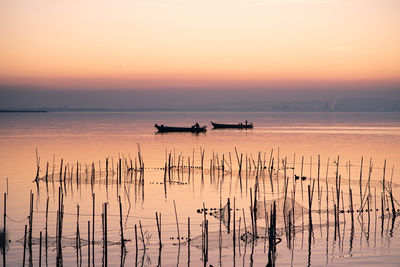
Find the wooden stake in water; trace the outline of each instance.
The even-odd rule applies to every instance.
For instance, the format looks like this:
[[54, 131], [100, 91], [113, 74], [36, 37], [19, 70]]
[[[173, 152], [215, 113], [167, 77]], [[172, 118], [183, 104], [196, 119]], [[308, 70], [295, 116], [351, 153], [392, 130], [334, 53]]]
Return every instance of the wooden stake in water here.
[[47, 162], [46, 167], [46, 172], [45, 176], [46, 186], [48, 185], [48, 172], [49, 162]]
[[175, 200], [173, 200], [174, 207], [176, 220], [177, 230], [178, 238], [179, 246], [180, 244], [180, 237], [179, 226], [177, 212], [176, 207]]
[[122, 177], [122, 171], [121, 168], [122, 170], [122, 165], [121, 158], [119, 158], [119, 182], [121, 185]]
[[40, 157], [39, 159], [37, 148], [36, 149], [36, 155], [37, 167], [37, 171], [35, 181], [38, 182], [40, 169]]
[[88, 220], [88, 267], [90, 267], [90, 251], [91, 253], [90, 246], [90, 242], [91, 244], [90, 237], [90, 220]]
[[137, 226], [135, 223], [135, 245], [136, 257], [137, 259], [138, 249], [138, 243], [137, 230]]
[[95, 233], [94, 231], [95, 227], [95, 193], [93, 193], [92, 196], [92, 254], [93, 266], [94, 264], [95, 251], [94, 249]]
[[106, 159], [106, 186], [108, 186], [108, 156]]
[[235, 251], [236, 243], [235, 239], [236, 237], [236, 225], [235, 221], [236, 222], [235, 218], [236, 216], [236, 211], [235, 213], [236, 209], [235, 199], [234, 197], [233, 213], [233, 252], [235, 256], [236, 249]]
[[253, 242], [255, 238], [255, 232], [254, 215], [254, 209], [252, 199], [252, 191], [250, 187], [250, 211], [252, 226], [251, 224], [252, 228], [252, 238]]
[[202, 149], [200, 149], [201, 157], [201, 169], [203, 172], [204, 162], [204, 152], [206, 152]]
[[218, 238], [219, 236], [218, 242], [219, 240], [219, 253], [220, 261], [221, 263], [222, 251], [222, 231], [221, 233], [222, 227], [222, 222], [223, 216], [222, 209], [221, 196], [220, 194], [219, 205], [219, 210], [220, 214], [219, 223], [219, 234]]
[[6, 211], [7, 204], [6, 199], [7, 201], [7, 195], [8, 194], [4, 193], [4, 208], [3, 229], [3, 245], [4, 243], [3, 250], [3, 266], [6, 266], [6, 233], [6, 225], [7, 209]]
[[188, 266], [190, 266], [190, 245], [191, 241], [190, 232], [190, 217], [188, 217], [188, 240], [187, 238], [188, 242], [187, 240], [188, 244]]
[[39, 241], [40, 243], [39, 248], [40, 246], [39, 251], [39, 267], [41, 267], [42, 249], [42, 231], [40, 231], [40, 239]]
[[119, 203], [120, 219], [120, 223], [121, 239], [121, 249], [125, 247], [125, 242], [123, 230], [122, 215], [122, 209], [121, 198], [119, 195]]
[[156, 213], [156, 220], [158, 233], [159, 241], [159, 246], [160, 250], [162, 248], [161, 233], [161, 212], [159, 216], [158, 215], [157, 211]]
[[341, 179], [341, 175], [338, 174], [339, 162], [339, 155], [337, 161], [336, 178], [336, 191], [337, 203], [336, 201], [337, 205], [337, 211], [339, 217], [340, 201], [340, 195]]
[[247, 245], [247, 230], [246, 221], [244, 208], [242, 209], [243, 213], [243, 220], [244, 224], [245, 238], [245, 242]]
[[303, 168], [304, 160], [304, 156], [302, 156], [301, 169], [301, 176], [300, 174], [301, 185], [302, 199], [303, 201]]
[[230, 198], [228, 198], [227, 206], [228, 212], [228, 235], [230, 232], [230, 225], [231, 213], [230, 202]]
[[[329, 162], [329, 157], [327, 161], [326, 178], [326, 205], [327, 213], [326, 211], [327, 217], [327, 222], [329, 226], [329, 211], [328, 213], [329, 207], [329, 195], [328, 182], [328, 178]], [[293, 218], [294, 220], [294, 217]]]
[[[30, 194], [31, 198], [30, 199], [30, 208], [29, 225], [29, 230], [28, 241], [29, 251], [31, 252], [32, 244], [32, 236], [33, 218], [33, 194], [31, 190]], [[31, 257], [31, 253], [30, 254]]]
[[312, 205], [314, 189], [315, 180], [313, 180], [312, 187], [312, 189], [310, 189], [310, 185], [308, 185], [308, 194], [309, 210], [309, 223], [311, 231], [312, 231]]
[[77, 265], [79, 265], [79, 251], [80, 243], [79, 245], [80, 239], [79, 222], [79, 205], [77, 205], [77, 221], [76, 228], [77, 226], [76, 231], [76, 253]]
[[253, 207], [254, 219], [255, 233], [255, 237], [258, 238], [257, 225], [257, 198], [258, 184], [256, 184], [254, 188], [254, 202]]
[[25, 225], [24, 236], [24, 243], [23, 258], [23, 262], [22, 266], [24, 267], [25, 265], [26, 249], [27, 233], [27, 225]]
[[[321, 200], [322, 188], [320, 186], [320, 155], [318, 155], [318, 170], [317, 174], [318, 184], [317, 182], [318, 188], [318, 198], [319, 210], [320, 215], [321, 213]], [[320, 217], [321, 219], [321, 216]]]
[[351, 218], [352, 226], [354, 226], [354, 217], [353, 212], [354, 214], [353, 203], [352, 190], [350, 187], [349, 191], [350, 197], [350, 206]]
[[382, 193], [385, 198], [385, 181], [386, 165], [386, 158], [384, 161], [383, 173], [382, 184]]
[[108, 238], [107, 234], [108, 230], [107, 223], [107, 203], [104, 203], [104, 230], [105, 228], [104, 235], [104, 245], [105, 249], [104, 252], [105, 259], [104, 261], [106, 267], [108, 264]]
[[63, 159], [61, 159], [60, 168], [59, 178], [60, 186], [62, 183], [62, 177], [63, 163]]
[[76, 179], [77, 189], [79, 185], [79, 163], [77, 160], [76, 174]]
[[206, 242], [205, 257], [207, 263], [208, 260], [208, 246], [209, 242], [208, 227], [208, 220], [206, 220], [205, 223], [205, 238]]
[[239, 215], [239, 219], [238, 234], [238, 243], [239, 255], [241, 255], [240, 243], [241, 231], [241, 218]]

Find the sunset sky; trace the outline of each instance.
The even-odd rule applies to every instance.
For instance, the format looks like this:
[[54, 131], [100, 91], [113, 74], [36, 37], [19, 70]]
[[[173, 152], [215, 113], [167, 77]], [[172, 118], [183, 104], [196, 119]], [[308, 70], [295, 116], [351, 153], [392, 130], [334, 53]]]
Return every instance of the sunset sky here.
[[68, 1], [48, 0], [1, 0], [0, 8], [0, 86], [24, 86], [28, 88], [64, 88], [141, 89], [145, 88], [248, 87], [281, 86], [297, 84], [314, 87], [339, 84], [343, 86], [349, 84], [362, 86], [371, 82], [379, 87], [379, 83], [395, 87], [400, 85], [400, 0], [138, 0], [115, 1], [91, 0], [72, 0]]

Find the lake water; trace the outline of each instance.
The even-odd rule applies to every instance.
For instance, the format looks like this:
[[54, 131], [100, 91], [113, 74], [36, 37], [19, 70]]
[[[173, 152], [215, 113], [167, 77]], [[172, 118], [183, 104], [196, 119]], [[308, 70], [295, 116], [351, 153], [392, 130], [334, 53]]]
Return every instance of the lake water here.
[[[42, 231], [44, 241], [46, 221], [46, 204], [48, 198], [48, 249], [42, 248], [42, 264], [52, 266], [56, 264], [57, 251], [55, 243], [59, 187], [63, 193], [64, 208], [62, 248], [62, 261], [66, 266], [75, 265], [81, 254], [82, 266], [88, 266], [88, 222], [93, 223], [93, 194], [95, 194], [95, 242], [90, 261], [92, 265], [101, 266], [104, 261], [102, 219], [103, 203], [107, 203], [108, 265], [147, 266], [265, 266], [268, 261], [268, 241], [265, 237], [264, 199], [269, 214], [272, 201], [278, 199], [277, 228], [281, 241], [276, 248], [276, 266], [312, 266], [371, 265], [398, 266], [400, 259], [399, 219], [392, 215], [389, 191], [393, 192], [396, 210], [400, 193], [400, 113], [288, 113], [190, 112], [51, 112], [47, 113], [0, 113], [0, 198], [7, 192], [7, 232], [9, 241], [6, 252], [6, 261], [9, 266], [21, 265], [23, 260], [24, 226], [28, 224], [30, 193], [33, 192], [33, 237], [32, 256], [26, 249], [26, 265], [30, 259], [35, 267], [39, 261], [39, 236]], [[229, 199], [236, 206], [235, 224], [232, 217], [228, 228], [227, 221], [208, 214], [208, 260], [204, 260], [202, 249], [202, 223], [205, 216], [198, 209], [224, 207]], [[285, 175], [289, 180], [287, 195], [291, 197], [295, 189], [295, 234], [290, 242], [284, 232], [282, 204]], [[247, 228], [251, 233], [250, 188], [253, 193], [257, 183], [258, 223], [259, 238], [251, 242], [237, 238], [233, 246], [233, 224], [237, 237], [244, 233], [244, 215]], [[154, 123], [175, 126], [190, 126], [197, 122], [208, 127], [208, 132], [199, 134], [183, 133], [155, 134]], [[255, 127], [251, 130], [212, 130], [210, 122], [242, 122], [246, 119], [253, 122]], [[341, 180], [339, 208], [345, 212], [339, 214], [339, 225], [335, 227], [334, 205], [336, 198], [336, 178], [340, 174]], [[351, 188], [355, 211], [363, 200], [365, 210], [369, 204], [372, 212], [355, 213], [353, 225], [349, 211], [350, 196]], [[308, 228], [308, 186], [315, 183], [312, 207], [313, 231]], [[40, 159], [40, 178], [45, 176], [47, 161], [49, 164], [49, 176], [47, 186], [45, 181], [32, 182], [36, 175], [36, 150]], [[141, 181], [139, 172], [126, 172], [127, 168], [138, 164], [138, 146], [143, 158], [145, 170]], [[173, 168], [164, 185], [164, 166], [169, 153], [174, 164], [184, 166], [179, 169]], [[122, 206], [122, 225], [126, 242], [126, 249], [121, 260], [119, 198]], [[155, 212], [160, 212], [162, 219], [162, 249], [160, 254]], [[77, 254], [75, 239], [77, 228], [77, 204], [80, 212], [79, 221], [81, 252]], [[136, 254], [135, 224], [140, 238], [139, 220], [142, 227], [144, 242], [139, 238]], [[180, 235], [183, 240], [178, 244], [174, 204], [175, 200]], [[63, 176], [66, 169], [66, 183], [59, 183], [61, 159], [63, 160]], [[255, 170], [259, 158], [262, 166], [273, 166], [272, 172], [266, 167], [257, 174]], [[119, 158], [122, 162], [121, 183], [116, 181]], [[190, 217], [191, 243], [187, 244], [188, 217]], [[243, 163], [240, 176], [235, 148]], [[106, 157], [109, 163], [109, 176], [106, 182]], [[293, 179], [293, 174], [306, 177], [304, 181]], [[201, 151], [204, 151], [203, 172], [201, 168]], [[383, 175], [386, 180], [386, 189], [381, 188]], [[360, 195], [361, 157], [363, 161]], [[224, 158], [224, 171], [215, 169], [221, 166]], [[80, 166], [76, 180], [76, 163]], [[318, 188], [318, 169], [321, 183]], [[381, 206], [383, 202], [384, 208], [383, 221]], [[92, 184], [92, 166], [95, 176]], [[5, 204], [1, 198], [1, 211]], [[382, 190], [386, 190], [382, 202]], [[286, 173], [283, 167], [286, 161]]]

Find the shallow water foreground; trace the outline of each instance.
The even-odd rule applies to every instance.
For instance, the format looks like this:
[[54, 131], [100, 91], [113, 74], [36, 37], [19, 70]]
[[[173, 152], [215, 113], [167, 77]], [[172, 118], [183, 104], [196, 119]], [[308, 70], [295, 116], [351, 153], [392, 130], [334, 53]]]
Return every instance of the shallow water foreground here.
[[[343, 264], [353, 258], [357, 265], [369, 258], [369, 263], [384, 256], [387, 264], [395, 264], [399, 258], [398, 219], [398, 184], [393, 183], [393, 176], [388, 175], [384, 183], [370, 165], [362, 182], [351, 175], [351, 167], [359, 176], [360, 166], [341, 166], [335, 163], [311, 163], [292, 164], [283, 159], [283, 166], [272, 167], [275, 157], [263, 160], [261, 156], [254, 162], [248, 157], [247, 167], [239, 171], [231, 160], [218, 161], [217, 155], [210, 159], [210, 167], [204, 167], [204, 162], [176, 159], [169, 153], [163, 168], [145, 167], [145, 158], [141, 154], [133, 160], [123, 157], [115, 160], [110, 158], [96, 164], [86, 165], [61, 162], [57, 165], [45, 168], [45, 174], [39, 170], [39, 176], [35, 180], [27, 215], [17, 214], [11, 210], [5, 217], [10, 238], [4, 259], [11, 266], [26, 263], [51, 265], [121, 265], [158, 266], [181, 265], [230, 266], [235, 265], [264, 266], [268, 263], [279, 265], [330, 265]], [[13, 192], [4, 193], [4, 203], [15, 201]], [[238, 152], [238, 168], [243, 154]], [[390, 171], [379, 167], [382, 172]]]
[[[120, 115], [106, 114], [84, 114], [78, 119], [75, 114], [52, 114], [23, 117], [1, 118], [6, 126], [1, 131], [1, 211], [7, 206], [5, 221], [9, 241], [4, 259], [9, 267], [24, 264], [54, 266], [58, 263], [63, 265], [156, 266], [266, 266], [269, 262], [278, 266], [371, 265], [396, 266], [400, 260], [399, 217], [399, 181], [398, 162], [399, 151], [395, 144], [400, 134], [394, 119], [373, 122], [354, 119], [354, 125], [344, 125], [341, 117], [332, 117], [328, 126], [325, 117], [286, 118], [286, 114], [268, 120], [261, 116], [253, 121], [262, 129], [251, 131], [210, 131], [203, 135], [155, 135], [153, 129], [139, 130], [133, 126], [151, 122], [158, 114], [144, 114], [150, 118], [134, 119], [123, 113], [124, 123], [115, 123]], [[185, 118], [178, 114], [174, 117], [170, 113], [165, 120], [175, 123], [179, 120], [206, 120], [205, 116], [220, 116], [221, 121], [233, 114], [190, 114]], [[306, 126], [291, 126], [301, 122]], [[1, 215], [1, 228], [5, 222]]]

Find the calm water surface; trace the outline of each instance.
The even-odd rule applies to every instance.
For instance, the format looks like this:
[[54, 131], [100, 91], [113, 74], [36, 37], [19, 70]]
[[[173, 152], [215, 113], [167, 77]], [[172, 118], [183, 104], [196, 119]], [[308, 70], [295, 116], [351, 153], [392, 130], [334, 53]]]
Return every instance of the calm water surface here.
[[[49, 172], [59, 173], [61, 158], [68, 169], [67, 176], [80, 164], [80, 182], [76, 183], [75, 175], [62, 189], [64, 196], [63, 263], [68, 266], [76, 264], [75, 236], [77, 227], [76, 209], [80, 206], [79, 224], [82, 241], [82, 265], [87, 266], [87, 222], [92, 220], [92, 194], [95, 193], [95, 251], [94, 264], [100, 266], [103, 262], [101, 204], [108, 203], [108, 256], [108, 264], [113, 267], [121, 264], [118, 196], [121, 196], [124, 234], [128, 241], [122, 262], [127, 265], [152, 266], [203, 266], [201, 246], [201, 225], [204, 216], [196, 211], [202, 207], [217, 208], [226, 204], [228, 199], [237, 206], [236, 231], [240, 225], [243, 234], [243, 208], [245, 213], [247, 229], [250, 229], [250, 188], [254, 189], [256, 180], [252, 161], [256, 163], [258, 155], [267, 166], [274, 159], [274, 170], [270, 179], [269, 172], [265, 169], [259, 178], [258, 203], [283, 198], [283, 159], [287, 159], [290, 192], [296, 188], [296, 201], [306, 215], [296, 214], [296, 234], [292, 244], [282, 235], [282, 242], [277, 245], [276, 264], [280, 266], [305, 266], [375, 265], [396, 266], [400, 260], [399, 218], [394, 219], [386, 212], [382, 221], [380, 211], [356, 217], [353, 229], [349, 213], [340, 214], [340, 227], [337, 233], [334, 226], [333, 201], [338, 156], [342, 190], [339, 208], [349, 210], [349, 188], [352, 189], [355, 209], [361, 205], [359, 185], [361, 162], [363, 156], [362, 192], [372, 192], [368, 200], [372, 210], [381, 206], [383, 167], [386, 159], [385, 179], [392, 182], [394, 198], [399, 199], [400, 170], [400, 113], [293, 113], [129, 112], [53, 112], [49, 113], [31, 113], [0, 114], [0, 196], [7, 192], [7, 230], [10, 241], [6, 255], [7, 264], [11, 266], [22, 265], [24, 225], [28, 223], [30, 191], [34, 194], [33, 239], [32, 263], [37, 266], [39, 258], [39, 232], [45, 233], [45, 214], [47, 198], [49, 202], [47, 266], [55, 266], [56, 254], [54, 243], [59, 186], [58, 177], [46, 185], [44, 181], [33, 183], [36, 173], [36, 148], [40, 157], [41, 177], [45, 175], [46, 163], [49, 162]], [[222, 246], [219, 250], [219, 219], [209, 215], [209, 251], [207, 266], [266, 266], [269, 244], [261, 237], [255, 242], [236, 241], [234, 249], [231, 228], [229, 235], [225, 219], [222, 224]], [[138, 143], [145, 163], [144, 183], [124, 171], [121, 185], [116, 184], [114, 174], [107, 187], [105, 183], [105, 158], [109, 158], [110, 170], [116, 171], [118, 159], [122, 158], [122, 166], [133, 164], [138, 155]], [[175, 126], [192, 125], [197, 122], [210, 128], [205, 134], [155, 134], [154, 123]], [[204, 170], [183, 168], [179, 173], [174, 171], [170, 182], [163, 184], [166, 153], [171, 153], [172, 159], [186, 166], [189, 158], [192, 166], [200, 166], [200, 149], [204, 149]], [[317, 189], [318, 157], [320, 155], [320, 190], [316, 190], [312, 209], [314, 228], [309, 232], [308, 221], [307, 187], [314, 178]], [[209, 122], [237, 122], [247, 120], [254, 122], [254, 130], [212, 130]], [[176, 244], [177, 230], [173, 203], [175, 199], [181, 237], [187, 238], [187, 217], [191, 218], [191, 243], [189, 256], [187, 243], [183, 240], [180, 246]], [[143, 250], [141, 242], [136, 259], [134, 227], [141, 221], [147, 249]], [[252, 169], [239, 175], [235, 147], [245, 162], [246, 154]], [[162, 249], [159, 254], [155, 212], [162, 212]], [[224, 156], [227, 171], [209, 172], [211, 159], [221, 161]], [[293, 174], [307, 176], [303, 186], [299, 180], [293, 182]], [[96, 182], [90, 186], [92, 162], [95, 167]], [[282, 213], [278, 213], [278, 228], [284, 229]], [[328, 224], [326, 209], [326, 180], [328, 184]], [[260, 231], [264, 231], [265, 219], [261, 216], [259, 223]], [[366, 191], [370, 165], [371, 169], [370, 190]], [[390, 203], [384, 198], [385, 210]], [[41, 261], [45, 263], [45, 249]], [[319, 204], [324, 213], [319, 213]], [[1, 210], [5, 207], [1, 199]]]

